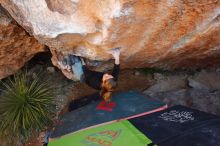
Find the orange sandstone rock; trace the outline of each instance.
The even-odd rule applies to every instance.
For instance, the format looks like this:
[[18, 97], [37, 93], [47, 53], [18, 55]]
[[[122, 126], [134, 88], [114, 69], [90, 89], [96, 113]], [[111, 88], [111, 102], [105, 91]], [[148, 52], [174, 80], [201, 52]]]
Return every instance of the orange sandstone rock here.
[[0, 79], [1, 79], [17, 72], [24, 64], [26, 62], [32, 58], [36, 53], [44, 51], [44, 45], [41, 45], [35, 38], [28, 35], [24, 30], [24, 29], [17, 25], [17, 24], [7, 13], [0, 5]]
[[[40, 42], [49, 46], [51, 50], [55, 50], [65, 55], [71, 53], [93, 60], [107, 61], [113, 57], [106, 53], [107, 50], [116, 47], [122, 47], [121, 58], [121, 64], [122, 68], [150, 67], [158, 67], [168, 69], [195, 67], [220, 66], [220, 0], [200, 0], [196, 1], [184, 0], [66, 0], [62, 1], [56, 0], [34, 0], [30, 1], [16, 0], [1, 0], [2, 5], [6, 8], [13, 18], [31, 34], [33, 34]], [[58, 66], [57, 62], [55, 55], [53, 59], [54, 64]]]

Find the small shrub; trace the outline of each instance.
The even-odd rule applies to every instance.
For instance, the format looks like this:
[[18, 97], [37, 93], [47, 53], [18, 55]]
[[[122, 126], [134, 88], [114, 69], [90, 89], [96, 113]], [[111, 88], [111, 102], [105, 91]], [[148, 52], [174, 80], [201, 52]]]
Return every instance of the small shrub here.
[[52, 124], [52, 119], [54, 108], [54, 88], [49, 84], [48, 80], [43, 80], [40, 75], [34, 78], [27, 75], [27, 72], [21, 73], [9, 78], [6, 82], [1, 81], [3, 89], [2, 90], [2, 94], [0, 98], [0, 136], [5, 139], [12, 143], [14, 142], [23, 141], [23, 142], [34, 136], [40, 131], [50, 124]]

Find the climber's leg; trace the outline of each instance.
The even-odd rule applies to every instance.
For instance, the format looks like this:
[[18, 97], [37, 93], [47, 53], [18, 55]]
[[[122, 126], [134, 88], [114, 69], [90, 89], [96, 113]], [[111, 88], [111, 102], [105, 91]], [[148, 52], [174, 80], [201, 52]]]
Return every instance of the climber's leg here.
[[84, 79], [83, 78], [83, 73], [84, 75], [82, 67], [83, 66], [81, 61], [80, 57], [73, 55], [69, 54], [71, 55], [68, 55], [68, 63], [71, 68], [71, 70], [76, 80], [77, 79], [81, 81], [82, 83]]

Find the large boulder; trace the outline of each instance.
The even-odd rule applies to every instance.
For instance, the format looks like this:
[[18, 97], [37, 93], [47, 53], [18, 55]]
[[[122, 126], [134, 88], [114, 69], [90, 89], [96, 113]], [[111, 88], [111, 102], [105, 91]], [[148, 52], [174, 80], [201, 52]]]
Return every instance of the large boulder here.
[[29, 1], [25, 0], [1, 0], [3, 7], [7, 9], [14, 19], [32, 35], [33, 35], [42, 43], [48, 45], [53, 53], [53, 63], [59, 67], [58, 61], [60, 60], [60, 56], [64, 56], [68, 54], [73, 54], [93, 60], [106, 61], [113, 57], [106, 52], [109, 48], [122, 47], [121, 64], [122, 68], [151, 67], [158, 67], [168, 69], [195, 67], [220, 66], [220, 0], [202, 0], [198, 1], [180, 0], [61, 0], [33, 0]]
[[[182, 89], [184, 89], [188, 88], [187, 83], [187, 81], [188, 75], [184, 74], [170, 75], [164, 76], [161, 74], [156, 74], [155, 72], [154, 77], [156, 80], [155, 84], [150, 87], [146, 90], [143, 92], [146, 94], [153, 94], [157, 92], [163, 92], [174, 91]], [[159, 75], [159, 79], [158, 77]]]
[[30, 36], [22, 27], [20, 27], [0, 5], [0, 79], [4, 78], [8, 76], [17, 72], [24, 64], [26, 62], [32, 58], [36, 53], [44, 51], [44, 45], [40, 44], [35, 38]]
[[195, 89], [200, 90], [204, 90], [204, 91], [206, 90], [210, 92], [218, 90], [220, 90], [220, 73], [218, 72], [210, 72], [203, 70], [200, 72], [196, 73], [193, 77], [189, 78], [188, 77], [189, 86]]

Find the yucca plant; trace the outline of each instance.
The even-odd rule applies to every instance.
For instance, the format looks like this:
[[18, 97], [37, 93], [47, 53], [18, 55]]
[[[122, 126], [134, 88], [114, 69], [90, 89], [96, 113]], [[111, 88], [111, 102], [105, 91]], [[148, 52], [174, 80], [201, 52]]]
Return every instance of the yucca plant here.
[[25, 141], [32, 136], [42, 130], [47, 126], [52, 123], [52, 119], [54, 108], [54, 86], [51, 86], [48, 80], [42, 79], [40, 75], [34, 78], [28, 75], [26, 71], [22, 73], [18, 74], [4, 82], [1, 81], [3, 89], [2, 90], [2, 94], [0, 97], [0, 136], [7, 139], [16, 141], [19, 140]]

